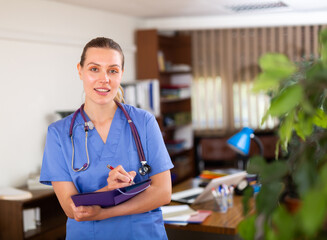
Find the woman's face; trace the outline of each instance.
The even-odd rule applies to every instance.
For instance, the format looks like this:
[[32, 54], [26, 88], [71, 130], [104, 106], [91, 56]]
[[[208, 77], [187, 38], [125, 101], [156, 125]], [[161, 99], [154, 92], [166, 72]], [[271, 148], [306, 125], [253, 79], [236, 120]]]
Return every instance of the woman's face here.
[[84, 89], [85, 93], [85, 102], [98, 104], [102, 105], [107, 104], [112, 102], [116, 95], [119, 88], [123, 72], [122, 65], [122, 58], [119, 52], [115, 50], [107, 48], [89, 48], [86, 53], [85, 61], [83, 67], [79, 64], [77, 65], [80, 78], [83, 82]]

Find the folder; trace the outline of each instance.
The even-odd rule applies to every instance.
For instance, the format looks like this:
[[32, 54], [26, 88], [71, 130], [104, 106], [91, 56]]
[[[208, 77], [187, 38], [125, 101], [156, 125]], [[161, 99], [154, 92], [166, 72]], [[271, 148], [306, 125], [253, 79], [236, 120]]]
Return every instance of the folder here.
[[130, 186], [109, 191], [99, 192], [83, 193], [74, 195], [71, 197], [76, 207], [77, 206], [85, 206], [98, 205], [102, 207], [108, 207], [120, 204], [132, 198], [142, 192], [151, 185], [151, 179], [147, 179], [138, 183], [136, 183]]

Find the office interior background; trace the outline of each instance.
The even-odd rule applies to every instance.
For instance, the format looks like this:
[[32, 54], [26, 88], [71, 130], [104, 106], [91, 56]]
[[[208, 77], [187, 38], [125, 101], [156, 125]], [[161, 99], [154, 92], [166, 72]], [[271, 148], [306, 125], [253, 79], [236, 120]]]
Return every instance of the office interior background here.
[[[315, 33], [327, 23], [327, 3], [318, 0], [306, 1], [285, 0], [277, 2], [276, 8], [269, 10], [236, 12], [225, 6], [265, 4], [270, 1], [223, 0], [173, 1], [119, 1], [27, 0], [14, 0], [10, 1], [0, 0], [0, 66], [1, 92], [0, 96], [1, 110], [0, 124], [2, 127], [0, 144], [1, 152], [0, 186], [24, 186], [29, 175], [40, 169], [48, 124], [60, 118], [55, 111], [77, 109], [83, 101], [83, 88], [78, 76], [76, 67], [84, 44], [94, 37], [103, 36], [112, 38], [122, 45], [126, 59], [123, 83], [136, 81], [136, 56], [135, 31], [139, 29], [154, 29], [167, 33], [175, 31], [188, 32], [204, 46], [211, 46], [204, 43], [220, 33], [227, 33], [225, 43], [234, 36], [250, 36], [267, 31], [266, 38], [280, 36], [291, 31], [294, 44], [306, 31]], [[206, 128], [203, 124], [217, 124], [217, 129], [228, 132], [242, 125], [252, 124], [248, 118], [243, 123], [240, 119], [234, 123], [231, 119], [213, 123], [206, 123], [206, 114], [198, 110], [198, 121], [194, 123], [194, 129]], [[217, 85], [229, 77], [233, 69], [227, 70], [222, 66], [221, 70], [226, 72], [217, 83]], [[203, 110], [217, 106], [209, 102], [202, 102]], [[229, 44], [226, 54], [232, 53], [241, 42], [236, 42], [235, 48]], [[194, 85], [194, 100], [201, 86]], [[292, 49], [286, 41], [281, 40], [285, 49]], [[309, 47], [314, 53], [318, 47], [313, 43]], [[221, 110], [217, 110], [217, 116], [228, 116]], [[266, 50], [279, 50], [278, 40], [274, 47]], [[250, 72], [246, 78], [250, 79], [256, 72]], [[210, 47], [201, 50], [212, 53]], [[242, 101], [240, 94], [234, 102]], [[233, 86], [227, 86], [228, 90], [233, 92]], [[226, 61], [235, 61], [227, 57]], [[221, 45], [221, 49], [225, 49], [225, 45]], [[279, 7], [285, 3], [286, 7]], [[309, 42], [316, 42], [310, 38]], [[266, 128], [273, 127], [273, 123]]]

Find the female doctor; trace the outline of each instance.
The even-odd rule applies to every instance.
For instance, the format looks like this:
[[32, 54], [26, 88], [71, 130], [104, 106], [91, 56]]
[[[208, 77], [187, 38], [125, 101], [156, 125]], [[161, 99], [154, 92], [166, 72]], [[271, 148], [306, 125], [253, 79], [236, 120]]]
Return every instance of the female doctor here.
[[[119, 45], [111, 39], [103, 38], [96, 38], [86, 44], [77, 67], [80, 78], [83, 82], [85, 97], [84, 108], [75, 114], [77, 118], [73, 118], [73, 114], [50, 125], [48, 129], [40, 180], [41, 183], [52, 185], [62, 208], [68, 217], [66, 235], [66, 239], [167, 239], [161, 213], [160, 206], [170, 202], [171, 194], [171, 185], [170, 170], [173, 166], [163, 141], [161, 133], [155, 118], [148, 112], [122, 103], [123, 99], [119, 91], [121, 79], [124, 71], [124, 55]], [[149, 178], [152, 180], [150, 187], [130, 200], [114, 207], [104, 208], [97, 206], [84, 206], [76, 207], [72, 201], [71, 196], [80, 193], [111, 190], [131, 185], [132, 179], [135, 183]], [[141, 165], [133, 135], [127, 119], [122, 110], [115, 101], [120, 102], [121, 106], [125, 109], [136, 126], [147, 163], [152, 169], [143, 176], [138, 171]], [[86, 134], [84, 127], [85, 120], [81, 114], [85, 115], [86, 120], [93, 123], [94, 129], [90, 126]], [[109, 163], [115, 169], [110, 170], [106, 167]], [[72, 131], [72, 137], [70, 137], [70, 127]]]

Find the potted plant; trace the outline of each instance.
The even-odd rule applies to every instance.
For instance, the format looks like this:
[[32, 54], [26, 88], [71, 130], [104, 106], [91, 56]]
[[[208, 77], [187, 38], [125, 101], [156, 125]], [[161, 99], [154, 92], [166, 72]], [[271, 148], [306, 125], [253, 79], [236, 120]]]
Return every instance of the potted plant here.
[[[255, 81], [253, 89], [256, 92], [263, 91], [271, 97], [270, 107], [261, 121], [266, 122], [268, 117], [277, 117], [280, 121], [277, 132], [279, 136], [279, 145], [284, 153], [280, 158], [276, 157], [275, 161], [268, 163], [261, 157], [252, 157], [247, 168], [248, 173], [258, 174], [261, 185], [261, 190], [255, 197], [256, 214], [248, 215], [248, 201], [252, 193], [250, 187], [244, 196], [244, 211], [246, 218], [239, 224], [239, 233], [243, 239], [267, 239], [271, 240], [308, 239], [327, 239], [326, 223], [327, 211], [327, 103], [327, 29], [320, 32], [320, 58], [303, 61], [297, 64], [291, 62], [285, 55], [268, 53], [260, 58], [259, 64], [262, 70]], [[289, 211], [284, 203], [284, 196], [296, 198], [300, 203], [296, 211]]]

